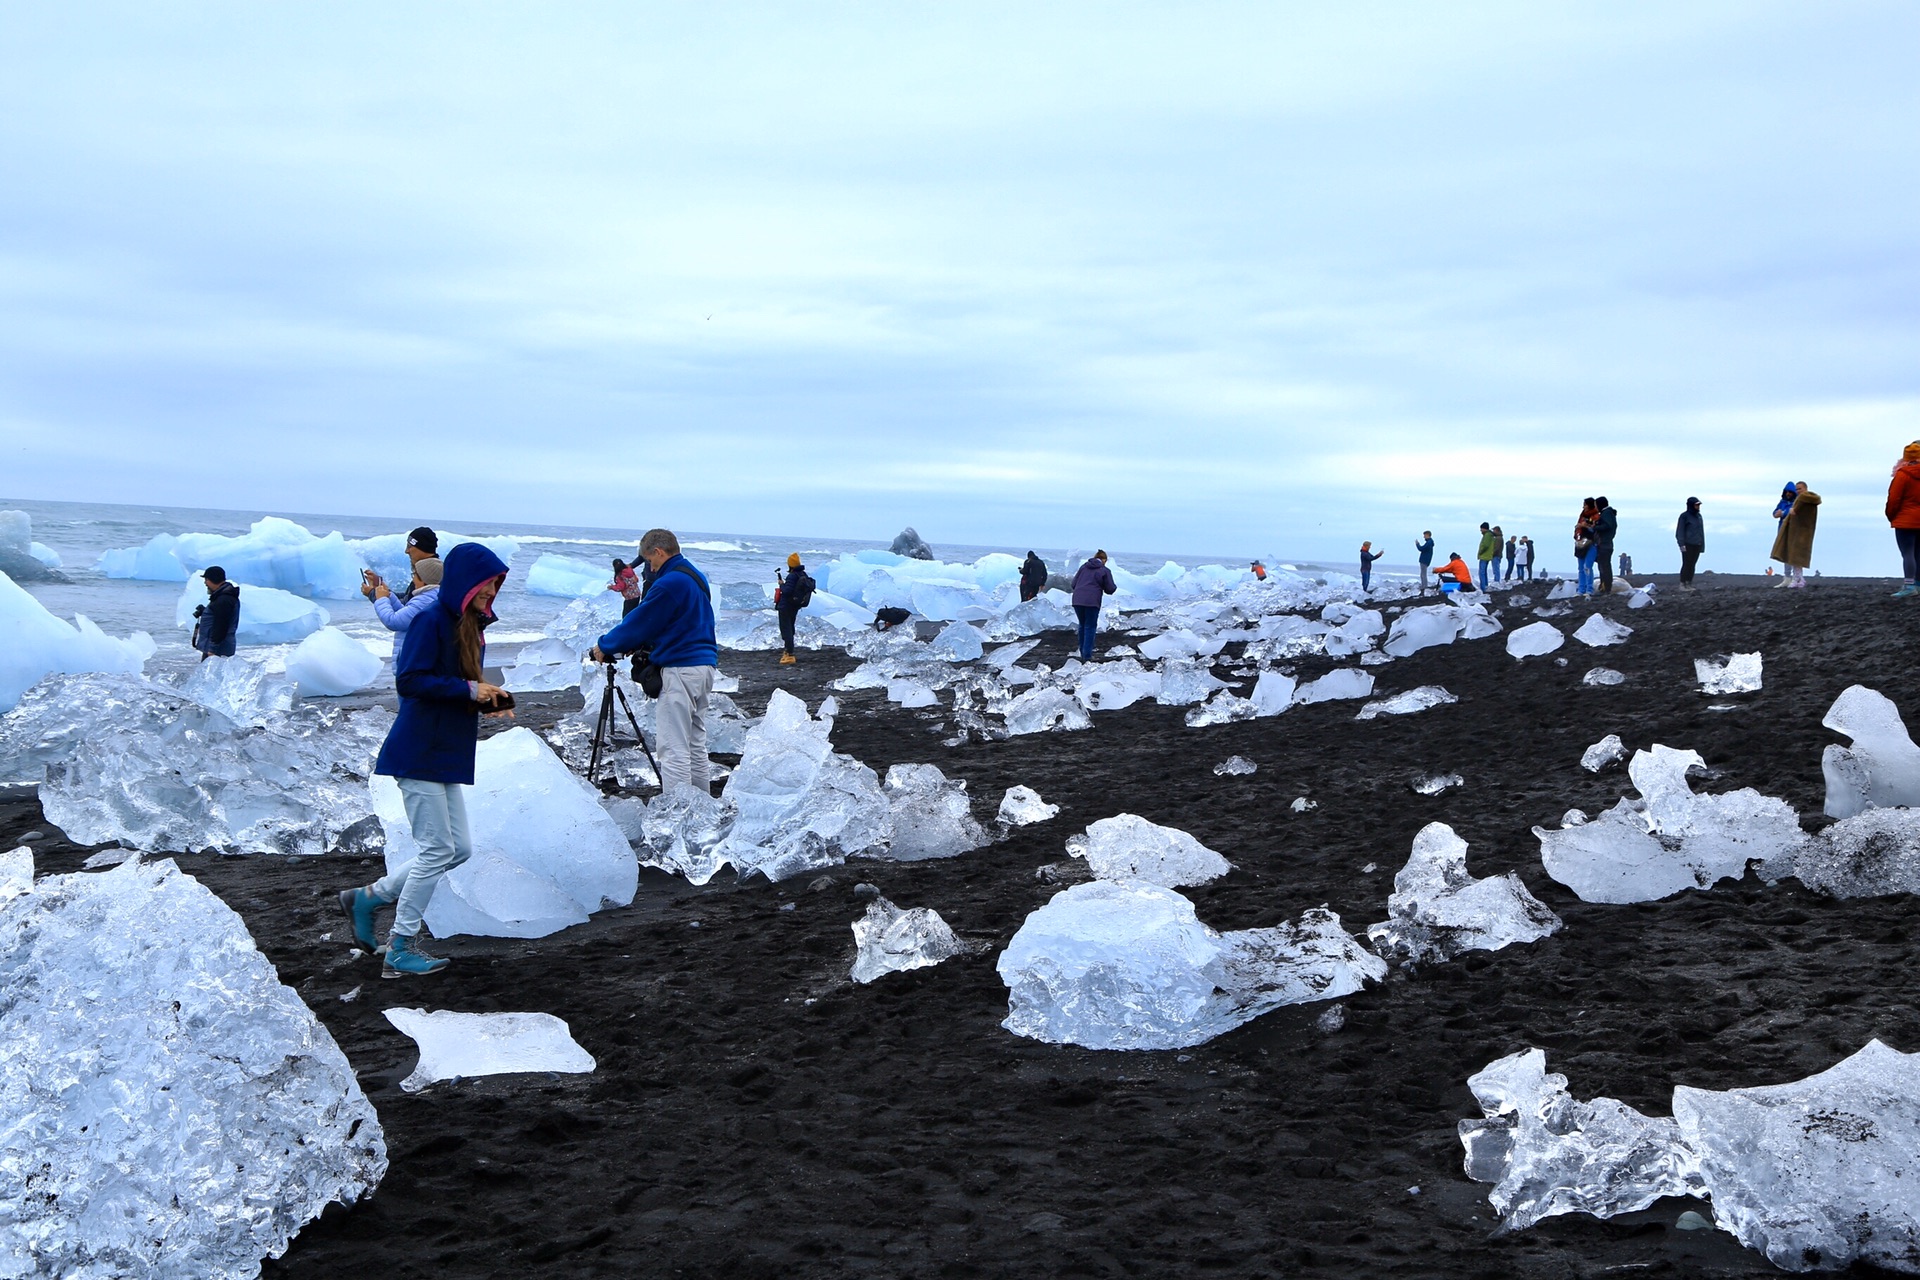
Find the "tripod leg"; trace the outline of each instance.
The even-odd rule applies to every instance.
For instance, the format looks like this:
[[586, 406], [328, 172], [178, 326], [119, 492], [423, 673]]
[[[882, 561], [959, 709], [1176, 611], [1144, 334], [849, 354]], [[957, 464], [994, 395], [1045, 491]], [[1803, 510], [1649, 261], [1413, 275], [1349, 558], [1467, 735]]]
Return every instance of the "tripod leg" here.
[[633, 713], [631, 706], [623, 690], [616, 689], [619, 699], [621, 708], [625, 713], [634, 731], [637, 741], [660, 782], [664, 793], [664, 777], [654, 756], [650, 749]]
[[613, 697], [618, 691], [609, 672], [594, 732], [587, 780], [591, 784], [596, 783], [598, 765], [608, 740], [610, 731], [614, 722], [613, 709]]

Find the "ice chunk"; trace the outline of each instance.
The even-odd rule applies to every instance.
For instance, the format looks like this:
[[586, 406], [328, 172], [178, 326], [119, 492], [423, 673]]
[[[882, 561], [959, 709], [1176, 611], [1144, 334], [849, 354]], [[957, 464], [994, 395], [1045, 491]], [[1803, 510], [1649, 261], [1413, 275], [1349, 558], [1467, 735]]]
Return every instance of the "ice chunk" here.
[[402, 1090], [415, 1093], [438, 1081], [517, 1073], [589, 1073], [596, 1069], [595, 1059], [575, 1042], [565, 1021], [547, 1013], [470, 1013], [414, 1008], [389, 1008], [384, 1015], [394, 1027], [417, 1043], [420, 1056], [414, 1070], [401, 1083]]
[[716, 585], [719, 607], [732, 610], [755, 611], [771, 608], [773, 604], [768, 589], [764, 584], [756, 582], [735, 582]]
[[980, 658], [983, 654], [982, 631], [969, 622], [955, 621], [948, 624], [929, 644], [929, 650], [935, 656], [949, 661], [966, 662]]
[[1383, 617], [1377, 610], [1351, 610], [1347, 619], [1325, 636], [1325, 652], [1331, 656], [1348, 656], [1363, 653], [1373, 648], [1376, 637], [1387, 629]]
[[110, 638], [84, 616], [77, 616], [72, 624], [56, 617], [8, 576], [0, 572], [0, 714], [10, 710], [27, 690], [49, 674], [93, 672], [139, 673], [156, 648], [150, 636], [140, 631], [123, 641]]
[[1624, 683], [1626, 678], [1622, 672], [1602, 667], [1597, 667], [1589, 670], [1583, 678], [1583, 685], [1596, 687], [1603, 686], [1616, 686]]
[[1452, 606], [1460, 616], [1460, 634], [1462, 639], [1473, 640], [1489, 637], [1502, 631], [1502, 624], [1482, 605], [1477, 603], [1457, 602]]
[[1619, 735], [1609, 734], [1586, 749], [1581, 758], [1582, 768], [1596, 773], [1627, 758], [1627, 751]]
[[1100, 880], [1137, 880], [1166, 887], [1204, 884], [1232, 870], [1229, 861], [1182, 830], [1157, 825], [1133, 814], [1122, 814], [1093, 822], [1083, 834], [1069, 838], [1066, 848], [1069, 855], [1085, 859], [1093, 875]]
[[1580, 594], [1575, 583], [1569, 581], [1561, 580], [1553, 586], [1546, 597], [1547, 601], [1555, 601], [1571, 599], [1576, 597]]
[[1561, 648], [1565, 642], [1565, 635], [1550, 623], [1541, 621], [1520, 628], [1510, 633], [1507, 642], [1507, 652], [1517, 660], [1549, 654]]
[[1458, 773], [1423, 775], [1414, 778], [1410, 784], [1411, 789], [1418, 794], [1429, 796], [1439, 795], [1449, 789], [1464, 786], [1464, 778]]
[[550, 638], [521, 645], [513, 663], [503, 669], [503, 686], [514, 693], [560, 690], [580, 685], [584, 675], [581, 655], [562, 640]]
[[1007, 641], [1035, 635], [1047, 630], [1075, 630], [1078, 620], [1063, 596], [1059, 599], [1053, 598], [1062, 593], [1050, 592], [1016, 605], [987, 624], [986, 633], [989, 639]]
[[1452, 644], [1460, 634], [1462, 618], [1459, 610], [1447, 605], [1436, 605], [1407, 610], [1394, 620], [1382, 649], [1392, 657], [1406, 657], [1423, 648]]
[[1920, 749], [1913, 742], [1895, 703], [1878, 692], [1857, 684], [1843, 691], [1822, 720], [1824, 726], [1853, 740], [1851, 746], [1828, 745], [1823, 754], [1822, 765], [1826, 786], [1825, 813], [1835, 818], [1847, 818], [1876, 807], [1920, 807]]
[[1204, 705], [1190, 709], [1184, 717], [1187, 727], [1204, 727], [1212, 725], [1247, 721], [1256, 717], [1257, 711], [1254, 702], [1222, 690]]
[[1628, 607], [1632, 609], [1639, 609], [1648, 607], [1655, 603], [1655, 584], [1647, 583], [1633, 591], [1628, 602]]
[[1297, 684], [1293, 676], [1272, 670], [1260, 672], [1249, 700], [1254, 706], [1256, 717], [1268, 717], [1278, 715], [1286, 711], [1294, 702], [1297, 694]]
[[1161, 687], [1160, 673], [1144, 670], [1131, 658], [1117, 661], [1089, 664], [1083, 668], [1074, 686], [1074, 696], [1078, 702], [1092, 712], [1124, 708], [1143, 698], [1156, 697]]
[[1213, 767], [1213, 773], [1217, 776], [1243, 776], [1253, 774], [1257, 769], [1257, 764], [1243, 756], [1235, 755]]
[[281, 719], [292, 707], [296, 685], [270, 653], [242, 651], [231, 658], [197, 663], [180, 686], [180, 692], [200, 705], [223, 714], [236, 724], [264, 727]]
[[160, 532], [141, 547], [107, 551], [100, 556], [95, 569], [107, 578], [183, 583], [189, 579], [189, 572], [172, 553], [177, 538], [170, 534]]
[[607, 591], [574, 599], [543, 628], [544, 635], [559, 641], [575, 654], [583, 658], [597, 644], [600, 637], [615, 627], [621, 619], [623, 599], [618, 593]]
[[606, 590], [612, 576], [611, 566], [606, 567], [550, 553], [539, 556], [526, 575], [523, 587], [531, 594], [551, 597], [570, 598], [592, 595]]
[[747, 735], [740, 763], [726, 783], [725, 798], [736, 813], [729, 833], [717, 851], [744, 876], [758, 872], [775, 881], [841, 862], [850, 856], [882, 847], [892, 838], [891, 807], [873, 770], [844, 755], [832, 752], [829, 741], [831, 722], [809, 718], [803, 701], [776, 689], [760, 722]]
[[[269, 587], [248, 585], [229, 575], [240, 588], [240, 609], [237, 642], [242, 645], [288, 644], [297, 642], [328, 624], [331, 616], [326, 609], [299, 595]], [[196, 622], [192, 610], [207, 603], [208, 595], [200, 575], [196, 573], [188, 582], [176, 604], [175, 619], [177, 627], [190, 632]]]
[[936, 691], [922, 681], [906, 678], [897, 678], [888, 680], [886, 687], [888, 700], [899, 704], [904, 708], [911, 709], [937, 705], [939, 700]]
[[1899, 893], [1920, 893], [1920, 809], [1872, 809], [1834, 823], [1785, 858], [1771, 861], [1760, 869], [1769, 881], [1792, 875], [1809, 888], [1839, 897], [1881, 896]]
[[922, 561], [935, 561], [935, 556], [930, 545], [909, 525], [897, 535], [890, 546], [890, 551], [894, 555]]
[[1008, 706], [1005, 719], [1007, 731], [1014, 736], [1042, 732], [1083, 730], [1091, 727], [1091, 720], [1086, 710], [1070, 696], [1059, 689], [1035, 688], [1019, 695]]
[[865, 985], [888, 973], [928, 967], [964, 952], [966, 948], [938, 913], [928, 908], [901, 909], [882, 896], [870, 902], [863, 918], [851, 924], [858, 950], [850, 975], [854, 981]]
[[32, 889], [34, 878], [34, 864], [30, 847], [22, 845], [0, 855], [0, 907], [13, 898]]
[[1430, 685], [1415, 688], [1382, 700], [1365, 703], [1356, 716], [1356, 720], [1370, 720], [1382, 715], [1403, 715], [1416, 713], [1436, 706], [1456, 703], [1459, 699], [1442, 686]]
[[638, 840], [633, 842], [642, 864], [684, 876], [693, 885], [705, 885], [730, 861], [721, 850], [732, 829], [733, 813], [731, 806], [692, 786], [676, 786], [645, 805]]
[[1227, 687], [1226, 682], [1220, 680], [1212, 674], [1210, 660], [1170, 658], [1162, 663], [1159, 673], [1159, 687], [1154, 696], [1160, 705], [1185, 706], [1205, 701], [1213, 691]]
[[[474, 782], [465, 795], [475, 854], [470, 861], [448, 873], [436, 889], [423, 918], [435, 937], [469, 934], [510, 937], [543, 937], [578, 922], [605, 906], [630, 904], [637, 887], [638, 865], [629, 842], [599, 802], [598, 793], [568, 769], [548, 745], [529, 729], [515, 728], [479, 743]], [[387, 869], [394, 872], [418, 856], [398, 787], [392, 778], [376, 777], [372, 784], [374, 805], [386, 834]]]
[[1719, 695], [1758, 691], [1762, 686], [1762, 654], [1754, 653], [1725, 655], [1713, 660], [1697, 659], [1694, 664], [1697, 678], [1705, 694]]
[[1318, 802], [1304, 797], [1297, 797], [1289, 806], [1291, 811], [1297, 814], [1312, 811], [1318, 807]]
[[991, 654], [986, 655], [986, 662], [1004, 672], [1010, 670], [1014, 664], [1038, 646], [1038, 639], [999, 645]]
[[376, 1188], [388, 1165], [380, 1122], [333, 1038], [257, 949], [238, 915], [171, 861], [130, 861], [108, 872], [48, 876], [0, 905], [0, 1051], [6, 1079], [0, 1105], [0, 1275], [251, 1278], [330, 1202], [352, 1203]]
[[1060, 805], [1046, 803], [1036, 791], [1024, 786], [1017, 785], [1007, 789], [997, 813], [997, 820], [1011, 826], [1023, 826], [1049, 820], [1059, 813]]
[[1333, 700], [1349, 700], [1369, 697], [1373, 691], [1375, 680], [1372, 674], [1357, 668], [1337, 668], [1318, 679], [1300, 687], [1295, 697], [1296, 703], [1307, 704]]
[[1750, 859], [1790, 858], [1804, 839], [1794, 810], [1782, 801], [1745, 789], [1719, 795], [1694, 795], [1686, 779], [1688, 768], [1704, 764], [1697, 753], [1655, 745], [1650, 752], [1636, 751], [1629, 765], [1629, 775], [1644, 799], [1640, 805], [1625, 799], [1590, 823], [1554, 831], [1536, 826], [1546, 872], [1586, 901], [1620, 903], [1659, 900], [1686, 889], [1709, 888], [1721, 878], [1742, 876]]
[[271, 589], [313, 598], [351, 600], [359, 591], [365, 560], [337, 531], [320, 538], [294, 522], [278, 517], [266, 517], [256, 522], [247, 534], [232, 537], [205, 533], [190, 533], [176, 538], [172, 551], [176, 560], [188, 570], [196, 571], [219, 564], [233, 582], [257, 584], [257, 589]]
[[330, 625], [304, 638], [286, 661], [286, 674], [297, 682], [302, 695], [334, 697], [352, 694], [370, 685], [380, 674], [383, 662], [364, 646]]
[[1467, 844], [1446, 823], [1428, 823], [1416, 836], [1409, 861], [1396, 876], [1387, 907], [1390, 919], [1370, 927], [1367, 936], [1377, 952], [1419, 963], [1443, 962], [1469, 950], [1498, 950], [1515, 942], [1530, 943], [1558, 931], [1562, 921], [1549, 909], [1532, 896], [1515, 873], [1475, 880], [1466, 869]]
[[1338, 916], [1322, 908], [1306, 912], [1299, 923], [1221, 934], [1197, 920], [1192, 902], [1170, 889], [1140, 882], [1093, 881], [1069, 887], [1027, 917], [998, 961], [997, 970], [1009, 989], [1009, 1014], [1002, 1025], [1016, 1034], [1048, 1042], [1104, 1049], [1173, 1049], [1197, 1045], [1282, 1005], [1337, 998], [1385, 977], [1386, 965], [1340, 928]]
[[884, 856], [895, 860], [908, 861], [953, 857], [989, 843], [985, 830], [972, 816], [964, 782], [948, 780], [937, 766], [926, 764], [891, 765], [882, 785], [891, 810], [893, 838]]
[[1601, 614], [1595, 613], [1590, 615], [1574, 633], [1573, 638], [1593, 647], [1599, 647], [1620, 644], [1631, 634], [1633, 629], [1615, 622]]

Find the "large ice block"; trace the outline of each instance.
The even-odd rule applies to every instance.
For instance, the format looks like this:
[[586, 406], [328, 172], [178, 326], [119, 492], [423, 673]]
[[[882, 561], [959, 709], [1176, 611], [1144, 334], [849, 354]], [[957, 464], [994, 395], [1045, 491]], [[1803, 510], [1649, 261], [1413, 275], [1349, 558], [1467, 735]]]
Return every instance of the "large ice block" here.
[[1225, 858], [1184, 831], [1156, 824], [1136, 815], [1125, 813], [1091, 823], [1084, 833], [1067, 839], [1067, 853], [1086, 861], [1093, 875], [1100, 880], [1136, 880], [1167, 887], [1203, 884], [1226, 874], [1232, 866]]
[[776, 881], [843, 861], [849, 856], [883, 848], [892, 837], [891, 807], [873, 770], [847, 756], [832, 752], [829, 740], [831, 721], [811, 718], [803, 701], [776, 689], [760, 722], [747, 734], [741, 761], [726, 783], [725, 798], [736, 813], [730, 830], [718, 852], [744, 876], [758, 872]]
[[1160, 705], [1187, 706], [1205, 701], [1213, 691], [1227, 687], [1225, 682], [1212, 675], [1209, 659], [1169, 658], [1162, 662], [1159, 672], [1159, 686], [1153, 697]]
[[302, 695], [336, 697], [352, 694], [371, 685], [381, 672], [383, 662], [363, 645], [330, 625], [321, 629], [303, 639], [286, 661], [286, 674], [296, 682]]
[[[331, 615], [325, 608], [302, 596], [270, 587], [250, 585], [230, 574], [228, 579], [238, 584], [240, 595], [239, 625], [236, 638], [239, 645], [293, 644], [329, 624]], [[195, 622], [193, 610], [208, 603], [208, 595], [201, 577], [197, 572], [187, 583], [176, 604], [175, 625], [190, 634]]]
[[930, 653], [947, 661], [964, 662], [976, 660], [983, 655], [983, 642], [981, 630], [970, 622], [954, 621], [945, 626], [929, 644]]
[[514, 693], [560, 690], [581, 685], [585, 673], [581, 655], [564, 641], [556, 638], [547, 638], [522, 645], [511, 664], [503, 668], [503, 687]]
[[693, 885], [705, 885], [729, 862], [720, 849], [732, 829], [733, 807], [692, 786], [677, 786], [645, 804], [640, 841], [633, 842], [642, 864], [682, 875]]
[[177, 537], [171, 550], [176, 560], [189, 571], [198, 571], [215, 564], [222, 566], [230, 580], [315, 598], [350, 600], [359, 590], [365, 561], [338, 531], [319, 538], [295, 522], [279, 517], [266, 517], [256, 522], [247, 534], [234, 537], [194, 532]]
[[894, 860], [909, 861], [954, 857], [990, 842], [984, 828], [973, 818], [964, 782], [948, 780], [937, 766], [926, 764], [891, 765], [882, 784], [891, 812], [893, 837], [883, 856]]
[[197, 663], [179, 685], [179, 691], [189, 699], [232, 720], [237, 725], [264, 727], [280, 722], [292, 708], [296, 688], [275, 651], [242, 651], [230, 658]]
[[1389, 919], [1368, 928], [1368, 939], [1381, 955], [1421, 963], [1442, 962], [1470, 950], [1498, 950], [1516, 942], [1531, 943], [1558, 931], [1562, 921], [1528, 891], [1515, 872], [1477, 880], [1466, 868], [1467, 844], [1446, 823], [1428, 823], [1416, 836], [1408, 863], [1397, 873], [1387, 905]]
[[1391, 627], [1383, 647], [1384, 652], [1395, 657], [1406, 657], [1424, 648], [1452, 644], [1460, 634], [1462, 619], [1460, 611], [1449, 605], [1436, 605], [1409, 609], [1397, 617]]
[[1256, 717], [1264, 718], [1282, 714], [1294, 703], [1297, 695], [1297, 682], [1292, 675], [1273, 670], [1261, 671], [1248, 700], [1253, 704]]
[[1404, 715], [1417, 713], [1434, 707], [1458, 702], [1458, 697], [1441, 686], [1429, 685], [1416, 687], [1385, 699], [1366, 703], [1356, 715], [1355, 720], [1371, 720], [1383, 715]]
[[932, 966], [967, 950], [939, 914], [929, 908], [901, 909], [882, 896], [871, 901], [863, 918], [851, 924], [858, 951], [850, 975], [856, 983], [869, 984], [885, 974]]
[[1598, 612], [1589, 616], [1573, 634], [1573, 638], [1593, 647], [1600, 647], [1621, 644], [1632, 634], [1633, 629], [1615, 622]]
[[548, 1013], [471, 1013], [415, 1008], [389, 1008], [383, 1014], [396, 1029], [416, 1042], [420, 1056], [414, 1069], [401, 1083], [402, 1090], [414, 1093], [442, 1080], [520, 1073], [590, 1073], [596, 1069], [596, 1060], [573, 1039], [567, 1022]]
[[1519, 628], [1509, 634], [1506, 648], [1508, 653], [1517, 660], [1549, 654], [1561, 648], [1565, 642], [1565, 635], [1550, 623], [1540, 621]]
[[1826, 784], [1825, 813], [1834, 818], [1848, 818], [1874, 807], [1920, 807], [1920, 747], [1916, 747], [1895, 704], [1883, 694], [1860, 685], [1852, 685], [1837, 698], [1822, 721], [1824, 726], [1851, 739], [1851, 746], [1828, 745], [1823, 754], [1822, 766]]
[[1155, 698], [1161, 689], [1161, 673], [1143, 669], [1135, 659], [1125, 658], [1120, 660], [1086, 664], [1074, 685], [1073, 696], [1090, 712], [1122, 709], [1144, 698]]
[[539, 556], [526, 574], [524, 586], [530, 594], [568, 599], [596, 594], [607, 590], [607, 585], [613, 578], [610, 564], [606, 567], [547, 552]]
[[381, 1126], [350, 1065], [326, 1030], [256, 948], [239, 916], [171, 861], [130, 860], [107, 872], [50, 876], [0, 901], [0, 1161], [0, 1275], [79, 1277], [140, 1276], [249, 1280], [330, 1202], [352, 1203], [376, 1188], [388, 1165]]
[[77, 616], [72, 624], [58, 618], [4, 573], [0, 573], [0, 714], [9, 711], [27, 690], [49, 675], [91, 672], [139, 673], [156, 648], [149, 634], [138, 631], [123, 641], [110, 638], [84, 616]]
[[1098, 1049], [1171, 1049], [1198, 1045], [1281, 1005], [1336, 998], [1386, 976], [1386, 965], [1340, 928], [1338, 916], [1322, 908], [1306, 912], [1298, 923], [1220, 934], [1197, 920], [1192, 902], [1171, 889], [1139, 882], [1097, 880], [1070, 887], [1028, 916], [998, 961], [997, 970], [1009, 989], [1009, 1013], [1002, 1025], [1019, 1036]]
[[[508, 937], [542, 937], [577, 922], [605, 906], [630, 904], [637, 888], [638, 864], [627, 840], [599, 802], [598, 793], [566, 767], [549, 746], [529, 729], [515, 728], [481, 741], [476, 755], [475, 782], [465, 793], [475, 857], [443, 877], [425, 911], [426, 926], [437, 937], [464, 933]], [[418, 855], [397, 784], [392, 778], [376, 777], [372, 785], [374, 805], [386, 834], [386, 862], [390, 872], [403, 867]]]
[[622, 618], [623, 598], [617, 592], [604, 591], [574, 599], [543, 627], [543, 635], [559, 641], [582, 659], [598, 642], [599, 638], [614, 628]]
[[96, 570], [107, 578], [183, 583], [189, 578], [189, 572], [174, 555], [175, 535], [160, 532], [141, 547], [112, 550], [102, 553], [96, 563]]
[[1759, 652], [1726, 655], [1715, 659], [1697, 659], [1694, 664], [1697, 678], [1704, 694], [1719, 695], [1759, 691], [1763, 683], [1763, 658]]
[[1785, 802], [1745, 789], [1718, 795], [1694, 795], [1687, 780], [1687, 769], [1704, 764], [1698, 753], [1659, 746], [1633, 754], [1628, 773], [1643, 798], [1639, 803], [1625, 799], [1590, 823], [1554, 830], [1535, 827], [1546, 872], [1588, 902], [1652, 902], [1689, 888], [1709, 888], [1721, 878], [1742, 876], [1749, 861], [1790, 857], [1804, 839], [1795, 812]]

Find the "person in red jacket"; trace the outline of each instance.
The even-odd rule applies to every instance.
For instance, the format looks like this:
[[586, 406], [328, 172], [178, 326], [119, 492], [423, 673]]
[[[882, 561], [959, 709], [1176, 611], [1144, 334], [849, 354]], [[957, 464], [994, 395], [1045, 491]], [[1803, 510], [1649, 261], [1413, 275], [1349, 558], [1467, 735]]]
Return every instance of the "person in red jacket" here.
[[1886, 501], [1886, 515], [1893, 530], [1902, 556], [1904, 583], [1894, 598], [1911, 598], [1920, 594], [1920, 528], [1920, 440], [1906, 445], [1901, 462], [1894, 467]]
[[[1443, 593], [1447, 594], [1471, 588], [1473, 583], [1472, 571], [1458, 552], [1453, 552], [1448, 561], [1437, 570], [1436, 579], [1441, 586]], [[1449, 579], [1454, 584], [1450, 591], [1448, 585]]]

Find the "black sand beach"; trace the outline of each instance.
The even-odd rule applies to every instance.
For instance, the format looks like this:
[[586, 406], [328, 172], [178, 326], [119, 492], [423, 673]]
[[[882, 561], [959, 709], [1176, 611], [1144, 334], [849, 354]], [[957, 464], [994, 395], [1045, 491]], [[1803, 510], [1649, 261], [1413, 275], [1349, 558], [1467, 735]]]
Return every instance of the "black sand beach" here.
[[[375, 960], [350, 961], [332, 894], [373, 874], [362, 859], [188, 856], [178, 860], [242, 914], [261, 947], [336, 1036], [382, 1117], [393, 1167], [374, 1198], [311, 1224], [264, 1274], [276, 1277], [776, 1276], [806, 1277], [1766, 1275], [1773, 1269], [1721, 1232], [1675, 1230], [1684, 1200], [1607, 1222], [1576, 1216], [1497, 1236], [1482, 1186], [1464, 1180], [1454, 1123], [1478, 1113], [1463, 1082], [1496, 1056], [1539, 1045], [1581, 1098], [1603, 1093], [1664, 1115], [1675, 1083], [1717, 1088], [1791, 1081], [1825, 1068], [1873, 1038], [1920, 1051], [1920, 1001], [1912, 962], [1920, 903], [1910, 896], [1840, 902], [1754, 878], [1637, 907], [1584, 905], [1543, 874], [1532, 826], [1607, 807], [1629, 788], [1623, 770], [1586, 774], [1579, 754], [1603, 735], [1698, 750], [1717, 774], [1703, 789], [1759, 788], [1820, 822], [1822, 713], [1848, 684], [1874, 686], [1920, 718], [1903, 673], [1920, 611], [1888, 599], [1892, 583], [1822, 580], [1799, 592], [1710, 575], [1690, 597], [1665, 580], [1655, 608], [1604, 607], [1636, 632], [1624, 646], [1514, 662], [1498, 638], [1428, 650], [1376, 670], [1381, 694], [1437, 682], [1462, 700], [1415, 716], [1355, 722], [1353, 702], [1299, 707], [1274, 720], [1188, 730], [1181, 709], [1144, 705], [1096, 716], [1091, 731], [944, 748], [937, 715], [890, 707], [879, 690], [843, 695], [834, 746], [876, 768], [925, 760], [968, 782], [983, 820], [1013, 783], [1064, 806], [1059, 818], [949, 862], [848, 864], [817, 882], [688, 884], [648, 871], [635, 904], [545, 940], [454, 939], [441, 945], [456, 966], [438, 978], [383, 983]], [[1124, 811], [1187, 830], [1234, 861], [1233, 874], [1188, 894], [1217, 929], [1272, 925], [1325, 902], [1357, 933], [1376, 920], [1418, 829], [1441, 819], [1467, 839], [1476, 876], [1514, 869], [1566, 925], [1544, 942], [1423, 969], [1345, 999], [1342, 1030], [1317, 1029], [1326, 1004], [1291, 1007], [1181, 1054], [1096, 1052], [1023, 1041], [998, 1027], [1007, 1002], [993, 962], [1026, 915], [1058, 890], [1035, 876], [1086, 823]], [[380, 1014], [399, 1006], [558, 1014], [600, 1064], [590, 1076], [497, 1078], [401, 1093], [415, 1050]], [[903, 906], [932, 906], [981, 951], [859, 988], [847, 978], [861, 880]], [[814, 703], [853, 660], [828, 652], [781, 670], [771, 654], [725, 656], [755, 714], [776, 683]], [[1766, 657], [1765, 691], [1730, 699], [1699, 694], [1693, 659], [1755, 648]], [[29, 798], [0, 805], [0, 849], [37, 828], [40, 872], [76, 870], [86, 851], [60, 842]], [[1433, 799], [1411, 792], [1410, 777], [1458, 770], [1468, 785]], [[1581, 675], [1599, 664], [1627, 673], [1621, 687], [1582, 688]], [[1216, 778], [1212, 766], [1235, 753], [1258, 762], [1254, 776]], [[524, 724], [569, 705], [569, 696], [528, 701]], [[1054, 632], [1034, 657], [1058, 666], [1069, 638]]]

